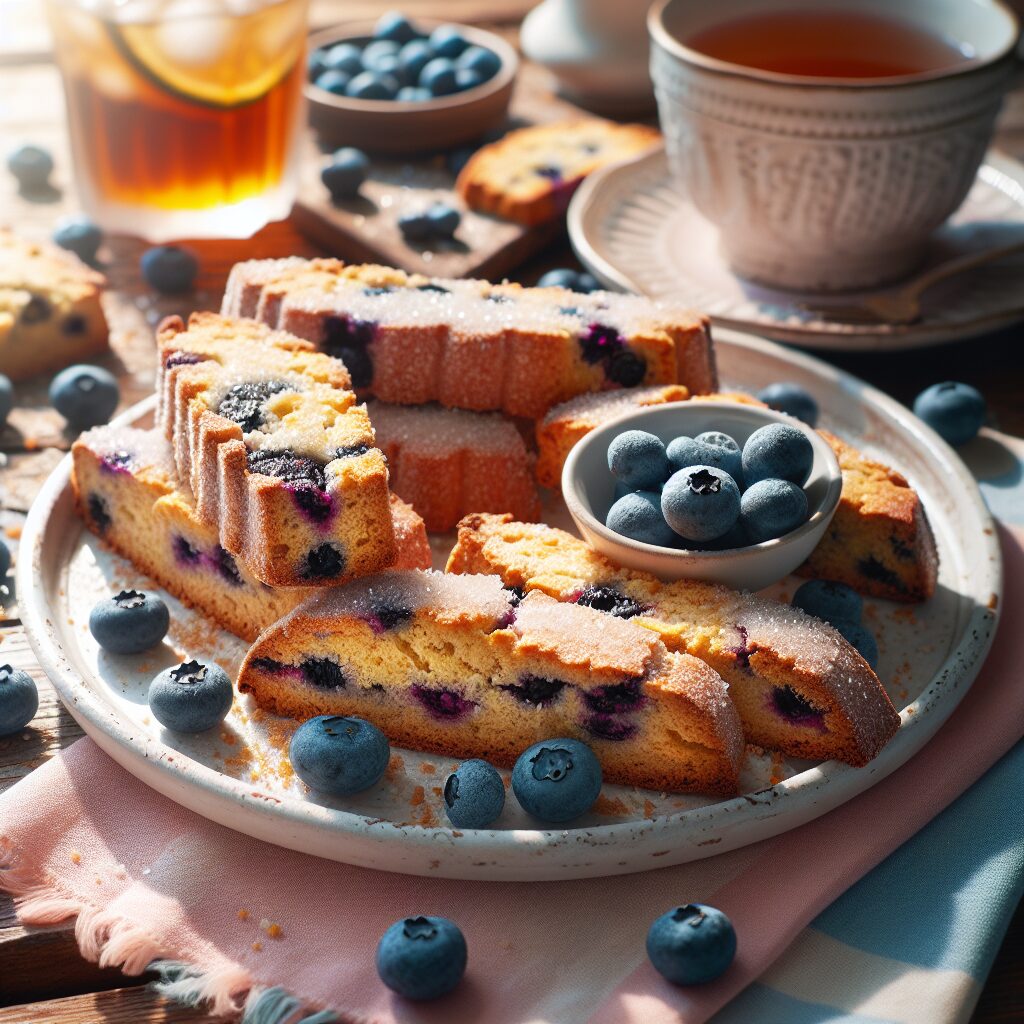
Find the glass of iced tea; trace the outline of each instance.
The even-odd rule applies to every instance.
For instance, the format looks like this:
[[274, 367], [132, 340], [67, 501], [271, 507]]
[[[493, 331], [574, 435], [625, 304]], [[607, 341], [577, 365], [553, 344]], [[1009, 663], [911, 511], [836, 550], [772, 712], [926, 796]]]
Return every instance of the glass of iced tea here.
[[136, 234], [155, 242], [174, 238], [247, 237], [269, 221], [286, 217], [295, 197], [299, 133], [304, 118], [303, 91], [308, 0], [46, 0], [65, 90], [76, 181], [84, 209], [107, 230]]

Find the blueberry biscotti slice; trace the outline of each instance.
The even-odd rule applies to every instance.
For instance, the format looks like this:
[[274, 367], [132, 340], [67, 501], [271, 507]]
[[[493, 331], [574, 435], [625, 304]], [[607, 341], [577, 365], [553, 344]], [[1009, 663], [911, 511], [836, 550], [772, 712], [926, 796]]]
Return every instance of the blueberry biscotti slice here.
[[314, 350], [308, 343], [248, 320], [234, 320], [211, 314], [193, 314], [187, 326], [177, 316], [164, 321], [159, 331], [158, 392], [162, 425], [171, 441], [180, 479], [191, 488], [199, 517], [218, 526], [222, 546], [243, 560], [256, 577], [271, 586], [311, 586], [373, 571], [389, 565], [396, 554], [390, 516], [387, 468], [364, 407], [357, 406], [344, 365]]
[[748, 741], [794, 756], [819, 760], [836, 759], [860, 766], [871, 760], [894, 734], [900, 720], [879, 680], [853, 647], [825, 623], [787, 605], [710, 584], [688, 581], [665, 584], [646, 574], [619, 568], [572, 535], [547, 526], [512, 522], [509, 516], [470, 516], [460, 525], [458, 542], [448, 562], [449, 572], [497, 573], [507, 586], [545, 593], [561, 601], [587, 605], [615, 617], [629, 619], [657, 633], [670, 650], [688, 652], [713, 668], [728, 684]]
[[17, 381], [45, 371], [54, 371], [76, 361], [105, 350], [108, 342], [108, 327], [100, 302], [100, 293], [105, 284], [103, 275], [89, 268], [71, 253], [48, 244], [29, 242], [6, 230], [0, 229], [0, 372]]
[[663, 306], [641, 297], [600, 293], [584, 295], [557, 288], [532, 288], [474, 280], [430, 279], [375, 265], [347, 266], [335, 260], [290, 260], [241, 262], [232, 269], [224, 299], [224, 315], [250, 317], [308, 340], [345, 363], [357, 390], [389, 403], [414, 405], [435, 401], [445, 406], [537, 418], [553, 405], [579, 394], [633, 386], [682, 383], [694, 394], [715, 390], [717, 380], [707, 319], [691, 311]]
[[375, 723], [395, 744], [457, 757], [482, 757], [508, 767], [532, 743], [557, 736], [574, 736], [591, 744], [609, 781], [667, 791], [734, 794], [742, 751], [742, 732], [724, 684], [714, 671], [687, 655], [669, 653], [653, 632], [580, 606], [563, 605], [540, 593], [520, 601], [495, 577], [409, 572], [382, 574], [318, 593], [258, 638], [242, 665], [237, 685], [269, 710], [303, 719], [318, 714], [355, 714]]
[[[82, 433], [73, 446], [73, 484], [78, 512], [88, 527], [112, 548], [174, 596], [201, 611], [220, 626], [251, 642], [259, 633], [286, 614], [311, 593], [310, 588], [271, 588], [260, 582], [220, 544], [217, 528], [198, 518], [188, 496], [178, 488], [172, 449], [161, 431], [105, 426]], [[397, 545], [396, 568], [430, 568], [431, 551], [423, 522], [408, 504], [392, 496], [391, 514]]]

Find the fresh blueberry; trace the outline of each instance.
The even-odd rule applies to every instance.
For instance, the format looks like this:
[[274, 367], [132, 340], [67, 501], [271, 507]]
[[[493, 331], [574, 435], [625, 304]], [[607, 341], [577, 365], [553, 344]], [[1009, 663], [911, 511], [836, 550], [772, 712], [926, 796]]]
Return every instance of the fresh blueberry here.
[[409, 241], [424, 241], [430, 239], [433, 234], [433, 228], [430, 218], [426, 212], [416, 212], [402, 215], [398, 220], [398, 226], [404, 238]]
[[740, 493], [737, 484], [729, 474], [720, 468], [705, 465], [689, 467], [672, 475], [661, 492], [661, 508], [667, 522], [674, 532], [687, 540], [699, 542], [711, 541], [726, 534], [736, 523], [740, 513]]
[[500, 58], [492, 51], [481, 46], [471, 45], [464, 50], [457, 58], [456, 65], [460, 70], [470, 70], [479, 74], [482, 80], [487, 80], [493, 77], [500, 70], [501, 64]]
[[382, 55], [375, 60], [374, 71], [381, 76], [392, 78], [398, 83], [400, 88], [409, 84], [409, 76], [402, 65], [398, 54]]
[[775, 478], [789, 481], [799, 486], [803, 485], [809, 477], [813, 461], [813, 449], [810, 441], [800, 428], [781, 423], [770, 423], [754, 431], [743, 446], [742, 459], [743, 482], [748, 486], [769, 478]]
[[457, 91], [456, 69], [452, 60], [444, 57], [435, 57], [426, 64], [420, 74], [418, 84], [422, 87], [427, 88], [433, 96], [437, 97], [451, 94]]
[[484, 83], [485, 79], [480, 73], [471, 69], [456, 69], [456, 91], [465, 91], [474, 88]]
[[12, 381], [6, 375], [0, 374], [0, 429], [6, 424], [15, 404], [15, 394]]
[[912, 407], [916, 415], [931, 427], [949, 444], [955, 446], [963, 445], [977, 435], [986, 418], [987, 410], [984, 398], [976, 389], [964, 383], [954, 382], [943, 382], [930, 387], [917, 396]]
[[779, 382], [771, 384], [757, 392], [756, 397], [771, 408], [788, 414], [802, 421], [812, 428], [816, 426], [819, 415], [819, 407], [817, 402], [805, 388], [793, 382]]
[[433, 97], [429, 90], [418, 86], [403, 86], [396, 96], [397, 100], [405, 102], [423, 102], [431, 100]]
[[656, 435], [640, 430], [627, 430], [615, 436], [608, 447], [607, 456], [608, 467], [613, 476], [631, 489], [653, 490], [662, 485], [670, 476], [670, 467], [664, 444]]
[[405, 78], [410, 81], [418, 81], [421, 74], [426, 65], [437, 56], [426, 40], [416, 39], [405, 44], [398, 53], [399, 61], [404, 73]]
[[53, 235], [53, 240], [58, 246], [73, 252], [86, 263], [94, 263], [103, 240], [103, 233], [97, 225], [85, 216], [75, 216], [62, 220], [57, 226]]
[[191, 660], [164, 670], [155, 677], [150, 685], [148, 699], [151, 712], [160, 724], [172, 731], [184, 733], [198, 733], [212, 728], [222, 722], [231, 707], [233, 696], [231, 680], [221, 667], [215, 664]]
[[10, 549], [4, 541], [0, 540], [0, 582], [6, 577], [10, 569], [12, 562], [12, 557]]
[[443, 792], [447, 815], [451, 824], [457, 828], [487, 828], [500, 816], [504, 805], [505, 793], [503, 781], [495, 768], [484, 760], [474, 759], [462, 763], [446, 780]]
[[384, 14], [378, 19], [373, 33], [375, 39], [388, 40], [400, 43], [407, 43], [419, 37], [419, 32], [406, 16], [398, 12], [391, 11]]
[[694, 985], [712, 981], [724, 973], [735, 957], [737, 943], [734, 929], [727, 915], [712, 907], [700, 904], [689, 904], [669, 911], [655, 920], [648, 933], [646, 944], [647, 954], [654, 968], [668, 980], [678, 985]]
[[759, 543], [780, 537], [792, 531], [807, 520], [808, 504], [804, 489], [789, 481], [770, 477], [753, 484], [744, 491], [740, 505], [740, 521], [752, 543]]
[[461, 222], [461, 213], [453, 207], [445, 203], [435, 203], [428, 209], [426, 216], [430, 224], [431, 236], [439, 238], [449, 238], [453, 236]]
[[325, 71], [316, 78], [315, 83], [317, 87], [337, 96], [343, 96], [347, 94], [347, 90], [353, 76], [339, 69], [330, 69]]
[[601, 790], [602, 776], [600, 764], [588, 746], [574, 739], [560, 738], [545, 741], [532, 745], [518, 758], [512, 773], [512, 788], [520, 804], [528, 813], [545, 822], [558, 823], [569, 821], [585, 813], [593, 806]]
[[22, 730], [34, 717], [38, 708], [38, 691], [35, 683], [28, 674], [23, 671], [14, 669], [10, 664], [0, 665], [0, 736], [6, 736]]
[[120, 398], [119, 388], [116, 380], [110, 372], [102, 368], [84, 364], [78, 364], [64, 369], [53, 378], [49, 390], [49, 398], [52, 405], [67, 421], [72, 428], [83, 429], [107, 422], [116, 408]]
[[143, 277], [149, 285], [161, 293], [170, 294], [185, 292], [192, 288], [198, 272], [198, 261], [191, 252], [173, 245], [166, 245], [148, 249], [141, 258], [141, 269]]
[[542, 288], [551, 287], [563, 288], [572, 291], [582, 292], [585, 290], [580, 287], [580, 273], [570, 268], [557, 268], [543, 274], [537, 282], [537, 286]]
[[304, 722], [294, 734], [290, 742], [289, 757], [296, 774], [314, 791], [331, 795], [352, 795], [378, 783], [388, 765], [390, 750], [386, 737], [374, 725], [360, 718], [341, 716], [318, 716]]
[[310, 52], [307, 59], [307, 76], [308, 80], [314, 82], [328, 68], [325, 62], [326, 52], [324, 49], [317, 49]]
[[792, 605], [801, 609], [807, 613], [829, 622], [839, 619], [859, 622], [862, 616], [863, 602], [859, 594], [847, 585], [837, 581], [816, 579], [802, 584], [793, 596]]
[[743, 479], [742, 472], [742, 455], [740, 447], [732, 437], [720, 431], [708, 431], [695, 436], [694, 441], [706, 447], [707, 458], [701, 461], [722, 469], [731, 475], [738, 485], [742, 486]]
[[601, 284], [593, 275], [587, 272], [578, 273], [576, 291], [587, 293], [591, 293], [601, 290]]
[[616, 500], [609, 510], [606, 519], [606, 526], [617, 534], [638, 542], [664, 547], [675, 546], [676, 535], [665, 519], [662, 511], [661, 496], [657, 491], [640, 491], [625, 494]]
[[442, 25], [432, 31], [429, 39], [430, 45], [439, 56], [453, 60], [458, 57], [468, 48], [469, 44], [458, 27], [453, 25]]
[[377, 972], [385, 985], [405, 998], [413, 1000], [433, 1000], [453, 990], [464, 976], [468, 956], [466, 941], [460, 929], [448, 918], [419, 916], [400, 920], [388, 928], [379, 942], [376, 955]]
[[338, 149], [333, 155], [331, 161], [322, 171], [321, 178], [333, 198], [350, 198], [356, 195], [368, 176], [370, 165], [369, 157], [362, 151], [352, 147]]
[[7, 160], [8, 170], [17, 180], [22, 189], [30, 192], [45, 188], [48, 184], [49, 177], [54, 168], [53, 158], [48, 151], [38, 146], [26, 144], [9, 153]]
[[363, 70], [362, 51], [356, 45], [349, 43], [339, 43], [329, 48], [324, 55], [323, 62], [326, 69], [342, 72], [350, 77], [357, 75]]
[[737, 520], [733, 527], [720, 537], [710, 541], [699, 543], [687, 541], [683, 538], [677, 538], [676, 548], [684, 549], [696, 548], [703, 551], [721, 551], [737, 549], [748, 546], [750, 541], [741, 522]]
[[876, 639], [873, 634], [856, 621], [837, 619], [829, 623], [856, 649], [871, 668], [875, 670], [878, 664], [879, 652]]
[[346, 95], [351, 98], [370, 100], [391, 100], [396, 97], [399, 87], [399, 82], [390, 75], [383, 75], [373, 71], [364, 71], [353, 78], [349, 83], [346, 89]]
[[363, 68], [368, 71], [381, 70], [378, 65], [382, 58], [398, 56], [400, 49], [399, 43], [391, 40], [377, 40], [367, 45], [362, 52], [362, 60]]
[[135, 590], [121, 591], [113, 597], [99, 602], [92, 609], [89, 619], [89, 629], [96, 641], [105, 651], [123, 655], [140, 653], [154, 647], [162, 641], [169, 627], [169, 611], [163, 600], [156, 595]]

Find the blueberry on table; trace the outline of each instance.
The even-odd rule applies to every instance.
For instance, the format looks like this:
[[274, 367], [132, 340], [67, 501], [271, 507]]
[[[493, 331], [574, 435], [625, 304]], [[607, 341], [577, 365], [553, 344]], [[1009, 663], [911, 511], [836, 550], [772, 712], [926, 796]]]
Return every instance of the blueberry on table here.
[[720, 431], [708, 431], [695, 436], [694, 441], [698, 444], [704, 446], [701, 461], [719, 468], [730, 474], [740, 487], [743, 483], [742, 466], [742, 455], [740, 447], [732, 437]]
[[457, 26], [445, 24], [434, 29], [429, 38], [430, 45], [439, 56], [451, 59], [459, 57], [470, 45]]
[[759, 543], [784, 536], [804, 523], [808, 517], [808, 503], [806, 494], [803, 489], [790, 481], [774, 478], [768, 478], [751, 485], [743, 493], [740, 504], [740, 521], [752, 543]]
[[368, 71], [381, 70], [378, 66], [381, 59], [386, 58], [397, 58], [400, 51], [400, 45], [396, 42], [389, 40], [378, 40], [369, 44], [363, 49], [361, 57], [363, 68]]
[[317, 77], [314, 84], [319, 88], [334, 95], [342, 96], [347, 94], [347, 90], [353, 76], [346, 72], [336, 69], [330, 69], [325, 71]]
[[10, 664], [0, 665], [0, 736], [7, 736], [19, 731], [29, 724], [38, 709], [38, 691], [35, 683], [28, 674], [23, 671], [14, 669]]
[[431, 100], [433, 97], [429, 90], [418, 86], [404, 86], [398, 92], [396, 99], [403, 102], [422, 102]]
[[187, 250], [173, 245], [164, 245], [148, 249], [141, 258], [141, 269], [143, 277], [149, 285], [161, 293], [170, 294], [182, 293], [191, 289], [198, 272], [198, 262], [195, 256]]
[[152, 648], [163, 640], [169, 627], [169, 611], [163, 600], [155, 594], [134, 590], [122, 590], [113, 597], [101, 601], [94, 606], [89, 616], [89, 628], [100, 647], [109, 652], [122, 655], [137, 654]]
[[443, 57], [435, 57], [426, 64], [420, 74], [418, 84], [422, 87], [427, 88], [434, 97], [449, 95], [457, 91], [457, 77], [455, 65], [450, 59]]
[[672, 475], [663, 489], [661, 495], [661, 507], [666, 521], [675, 533], [690, 541], [700, 542], [711, 541], [726, 534], [736, 523], [740, 514], [741, 498], [738, 486], [731, 476], [720, 468], [705, 465], [689, 467]]
[[10, 549], [4, 541], [0, 540], [0, 581], [7, 576], [12, 564], [12, 557]]
[[350, 77], [357, 75], [363, 70], [362, 50], [352, 43], [338, 43], [326, 50], [323, 57], [323, 64], [326, 69], [343, 72]]
[[742, 458], [742, 470], [744, 482], [747, 486], [769, 478], [786, 480], [801, 486], [808, 480], [813, 462], [813, 450], [810, 440], [800, 428], [781, 423], [772, 423], [759, 428], [750, 435], [743, 447]]
[[756, 397], [771, 408], [788, 414], [804, 422], [811, 427], [815, 427], [819, 416], [819, 405], [805, 388], [793, 382], [778, 382], [767, 386], [758, 392]]
[[803, 583], [794, 594], [791, 604], [809, 614], [828, 622], [836, 620], [860, 621], [862, 615], [863, 603], [861, 596], [852, 588], [841, 582], [821, 579], [815, 579]]
[[675, 532], [666, 521], [661, 507], [661, 496], [657, 491], [640, 490], [627, 493], [617, 499], [610, 508], [606, 517], [605, 526], [619, 535], [638, 542], [664, 547], [673, 547], [677, 539]]
[[446, 169], [454, 176], [457, 176], [462, 170], [476, 151], [474, 147], [460, 147], [451, 151], [446, 155], [445, 160]]
[[613, 476], [631, 489], [653, 490], [659, 487], [668, 479], [671, 469], [664, 444], [656, 435], [640, 430], [627, 430], [615, 436], [609, 445], [607, 452], [607, 465]]
[[405, 76], [410, 81], [418, 81], [425, 66], [437, 56], [426, 40], [420, 39], [415, 39], [403, 46], [399, 52], [398, 57]]
[[321, 171], [321, 178], [333, 198], [350, 198], [356, 195], [368, 176], [370, 165], [369, 159], [363, 151], [352, 147], [344, 147], [334, 153], [329, 164]]
[[734, 960], [737, 944], [735, 932], [730, 919], [722, 912], [712, 907], [700, 904], [688, 904], [669, 911], [656, 919], [649, 930], [646, 943], [647, 954], [654, 968], [670, 982], [681, 985], [691, 985], [709, 982], [721, 976]]
[[877, 668], [879, 653], [877, 642], [873, 634], [856, 621], [837, 619], [830, 623], [860, 654], [873, 671]]
[[48, 184], [50, 175], [54, 168], [53, 158], [48, 151], [36, 145], [27, 144], [19, 147], [8, 154], [7, 161], [7, 168], [17, 181], [22, 189], [29, 192], [45, 188]]
[[493, 77], [500, 70], [501, 64], [500, 58], [492, 51], [482, 46], [470, 45], [458, 56], [456, 63], [457, 69], [473, 71], [480, 75], [481, 80], [487, 80]]
[[231, 680], [221, 667], [215, 664], [191, 660], [160, 672], [153, 680], [149, 688], [148, 699], [151, 712], [160, 724], [172, 731], [184, 733], [198, 733], [213, 728], [224, 719], [231, 707], [233, 695]]
[[103, 240], [102, 230], [86, 216], [76, 216], [62, 220], [57, 226], [53, 235], [53, 241], [59, 246], [74, 253], [86, 263], [94, 263]]
[[463, 762], [445, 781], [443, 795], [448, 819], [455, 828], [488, 828], [500, 815], [505, 803], [505, 788], [500, 775], [492, 765], [482, 759], [474, 759]]
[[438, 998], [453, 990], [463, 977], [468, 957], [466, 941], [459, 928], [447, 918], [419, 916], [398, 921], [389, 927], [380, 940], [376, 954], [376, 965], [379, 976], [386, 986], [405, 998], [413, 1000], [430, 1000]]
[[557, 268], [547, 272], [538, 279], [537, 286], [541, 288], [556, 287], [579, 292], [585, 291], [580, 286], [580, 273], [570, 268]]
[[545, 822], [560, 823], [574, 819], [590, 810], [600, 794], [602, 779], [600, 764], [590, 748], [580, 741], [568, 738], [557, 738], [534, 744], [519, 757], [512, 772], [512, 787], [518, 801], [528, 813]]
[[457, 230], [461, 222], [461, 213], [449, 204], [437, 202], [433, 204], [427, 211], [426, 215], [429, 220], [433, 237], [442, 238], [451, 238]]
[[353, 78], [349, 83], [346, 89], [346, 95], [351, 98], [370, 100], [391, 100], [396, 97], [399, 87], [398, 81], [390, 75], [385, 75], [372, 71], [364, 71]]
[[986, 403], [982, 395], [975, 388], [961, 382], [943, 382], [930, 387], [917, 396], [913, 405], [913, 412], [932, 428], [950, 445], [957, 446], [965, 444], [976, 436], [984, 423], [987, 413]]
[[316, 792], [332, 795], [349, 795], [363, 791], [379, 781], [388, 765], [390, 749], [387, 739], [374, 725], [360, 718], [348, 716], [318, 716], [304, 722], [293, 735], [289, 747], [289, 757], [293, 768], [300, 779]]
[[398, 226], [404, 238], [409, 241], [425, 241], [432, 237], [433, 227], [426, 212], [417, 212], [402, 215], [398, 220]]
[[0, 373], [0, 429], [6, 424], [15, 404], [15, 395], [13, 383], [6, 375]]
[[78, 364], [64, 369], [53, 378], [49, 390], [49, 398], [52, 405], [74, 429], [84, 429], [107, 422], [116, 408], [120, 398], [119, 388], [116, 380], [110, 372], [102, 368], [85, 364]]
[[399, 12], [391, 11], [381, 15], [376, 24], [373, 35], [375, 39], [388, 40], [400, 43], [407, 43], [420, 37], [420, 33], [407, 17]]
[[456, 69], [456, 91], [460, 92], [475, 88], [483, 83], [486, 79], [478, 72], [471, 69]]

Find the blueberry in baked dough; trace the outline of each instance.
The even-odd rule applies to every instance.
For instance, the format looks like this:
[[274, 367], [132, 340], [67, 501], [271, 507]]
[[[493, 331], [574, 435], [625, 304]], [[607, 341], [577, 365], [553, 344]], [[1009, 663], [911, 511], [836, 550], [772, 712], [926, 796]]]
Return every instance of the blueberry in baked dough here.
[[334, 153], [329, 164], [321, 171], [321, 179], [333, 198], [349, 198], [356, 195], [368, 176], [370, 165], [369, 159], [363, 151], [353, 147], [343, 147]]
[[676, 536], [671, 526], [667, 523], [662, 510], [661, 497], [656, 491], [642, 490], [626, 494], [614, 502], [607, 514], [605, 524], [609, 529], [622, 536], [635, 541], [669, 548], [675, 543]]
[[794, 594], [791, 604], [814, 616], [828, 622], [838, 620], [860, 622], [863, 608], [863, 600], [857, 592], [847, 585], [838, 581], [819, 579], [804, 582]]
[[527, 812], [544, 822], [557, 823], [571, 820], [589, 811], [600, 793], [602, 778], [600, 763], [587, 745], [572, 738], [558, 738], [537, 743], [528, 748], [517, 760], [512, 773], [512, 787], [518, 801]]
[[169, 611], [163, 600], [154, 594], [136, 590], [122, 590], [111, 598], [105, 599], [96, 604], [91, 611], [89, 619], [89, 630], [102, 649], [115, 654], [136, 654], [152, 648], [162, 641], [169, 627]]
[[452, 59], [459, 57], [470, 45], [458, 27], [453, 25], [442, 25], [433, 30], [429, 38], [430, 46], [441, 57]]
[[783, 536], [800, 526], [807, 519], [808, 505], [806, 493], [798, 486], [790, 481], [773, 478], [761, 480], [747, 488], [742, 496], [740, 506], [740, 520], [751, 542], [756, 544]]
[[451, 824], [457, 828], [487, 828], [500, 816], [505, 803], [505, 788], [500, 775], [494, 767], [482, 759], [472, 759], [462, 763], [446, 780], [443, 791], [446, 813]]
[[293, 734], [289, 747], [289, 759], [297, 775], [315, 792], [331, 795], [351, 795], [375, 785], [383, 775], [390, 757], [390, 748], [386, 737], [374, 725], [358, 717], [325, 715], [306, 720]]
[[443, 56], [438, 56], [429, 61], [422, 70], [419, 77], [418, 84], [430, 91], [431, 95], [435, 97], [449, 95], [457, 91], [457, 74], [455, 66], [452, 60]]
[[690, 904], [672, 909], [652, 922], [646, 941], [647, 954], [653, 966], [667, 980], [680, 985], [704, 984], [718, 978], [729, 966], [735, 957], [737, 942], [734, 928], [728, 917], [721, 910], [701, 904]]
[[85, 364], [78, 364], [65, 369], [55, 376], [49, 388], [50, 402], [72, 428], [83, 429], [107, 422], [116, 408], [120, 398], [119, 388], [116, 380], [110, 372], [102, 368]]
[[747, 486], [768, 478], [776, 478], [789, 481], [802, 487], [810, 475], [813, 462], [813, 449], [810, 441], [803, 431], [796, 427], [781, 423], [771, 423], [759, 428], [750, 435], [744, 445], [742, 455], [742, 471], [744, 481]]
[[667, 522], [675, 533], [691, 541], [704, 542], [723, 536], [733, 527], [740, 515], [740, 491], [732, 477], [721, 468], [699, 464], [677, 472], [667, 482], [661, 493], [661, 508]]
[[46, 188], [50, 175], [54, 168], [54, 162], [50, 153], [41, 147], [30, 144], [25, 144], [10, 152], [7, 158], [7, 168], [17, 181], [22, 189], [29, 192]]
[[217, 664], [191, 660], [161, 671], [150, 684], [148, 699], [151, 712], [160, 724], [172, 731], [186, 733], [198, 733], [212, 728], [224, 720], [232, 704], [233, 690], [230, 678]]
[[830, 623], [861, 655], [867, 663], [873, 670], [877, 668], [879, 653], [876, 639], [873, 634], [856, 621], [837, 619]]
[[778, 382], [769, 385], [757, 392], [756, 397], [771, 408], [788, 414], [804, 422], [811, 427], [815, 427], [819, 416], [819, 407], [817, 402], [805, 388], [793, 382]]
[[0, 429], [5, 425], [15, 405], [15, 396], [13, 382], [5, 375], [0, 373]]
[[187, 250], [172, 244], [150, 248], [141, 257], [140, 266], [143, 277], [150, 286], [161, 293], [170, 294], [182, 293], [191, 289], [198, 272], [198, 263], [195, 256]]
[[916, 397], [913, 407], [914, 413], [931, 427], [948, 443], [954, 446], [965, 444], [976, 436], [984, 423], [987, 413], [986, 403], [982, 395], [975, 388], [961, 382], [943, 382], [930, 387]]
[[351, 79], [346, 88], [346, 96], [351, 98], [371, 100], [390, 100], [396, 97], [400, 86], [398, 81], [393, 77], [376, 71], [364, 71]]
[[52, 236], [55, 244], [74, 253], [86, 263], [94, 263], [103, 240], [103, 233], [99, 226], [85, 216], [72, 216], [59, 222]]
[[630, 488], [652, 490], [663, 484], [670, 474], [670, 466], [664, 443], [655, 435], [641, 430], [627, 430], [615, 436], [609, 445], [607, 453], [608, 467], [613, 476]]
[[379, 942], [376, 954], [376, 965], [379, 976], [386, 986], [406, 998], [413, 1000], [431, 1000], [447, 994], [457, 986], [465, 971], [468, 954], [466, 941], [460, 929], [450, 920], [442, 917], [417, 916], [398, 921], [388, 928]]
[[38, 708], [38, 691], [35, 683], [26, 672], [14, 669], [10, 664], [0, 666], [0, 736], [6, 736], [22, 730], [34, 717]]

